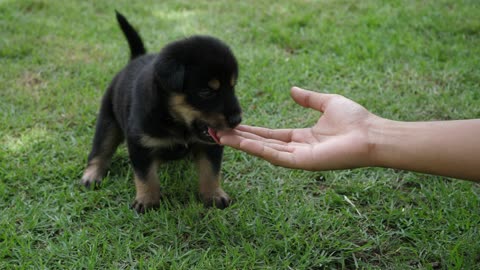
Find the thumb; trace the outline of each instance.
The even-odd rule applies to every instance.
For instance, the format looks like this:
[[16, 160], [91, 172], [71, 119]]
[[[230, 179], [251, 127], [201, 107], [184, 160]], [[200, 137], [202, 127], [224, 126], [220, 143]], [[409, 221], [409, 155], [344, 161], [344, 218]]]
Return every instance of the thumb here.
[[307, 90], [297, 87], [291, 87], [291, 95], [295, 102], [304, 107], [311, 108], [319, 111], [324, 113], [326, 106], [329, 101], [334, 95], [328, 94], [319, 93]]

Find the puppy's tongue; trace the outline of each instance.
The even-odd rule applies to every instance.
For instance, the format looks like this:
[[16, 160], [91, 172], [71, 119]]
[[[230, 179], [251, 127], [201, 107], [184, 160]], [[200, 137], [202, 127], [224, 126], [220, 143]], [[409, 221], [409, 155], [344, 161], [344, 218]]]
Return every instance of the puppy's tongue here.
[[217, 144], [220, 144], [220, 141], [216, 133], [216, 131], [209, 127], [208, 128], [208, 132], [209, 134], [212, 138]]

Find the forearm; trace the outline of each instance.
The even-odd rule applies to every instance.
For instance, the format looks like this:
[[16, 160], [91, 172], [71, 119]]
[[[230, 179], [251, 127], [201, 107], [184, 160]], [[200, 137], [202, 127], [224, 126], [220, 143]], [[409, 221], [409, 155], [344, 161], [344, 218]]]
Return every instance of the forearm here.
[[379, 119], [372, 125], [370, 135], [372, 148], [371, 153], [373, 166], [387, 167], [414, 171], [475, 181], [480, 181], [480, 119], [471, 120], [420, 122], [400, 122], [383, 119]]

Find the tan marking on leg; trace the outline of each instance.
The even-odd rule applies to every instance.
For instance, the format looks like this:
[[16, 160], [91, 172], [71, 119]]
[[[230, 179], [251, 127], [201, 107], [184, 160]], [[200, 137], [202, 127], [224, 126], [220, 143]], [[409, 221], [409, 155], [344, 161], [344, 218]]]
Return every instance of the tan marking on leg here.
[[102, 158], [95, 158], [90, 161], [85, 170], [81, 179], [81, 182], [84, 186], [89, 187], [92, 185], [99, 185], [102, 179], [106, 172], [109, 162]]
[[197, 164], [199, 176], [200, 191], [202, 194], [205, 193], [210, 193], [214, 191], [218, 188], [220, 187], [220, 176], [212, 171], [210, 161], [203, 157], [201, 157], [197, 160]]
[[157, 207], [159, 205], [161, 196], [160, 190], [160, 186], [158, 182], [157, 175], [157, 164], [158, 163], [154, 162], [149, 169], [147, 175], [144, 177], [140, 176], [135, 173], [135, 177], [136, 197], [134, 202], [132, 206], [136, 211], [140, 213], [144, 213], [148, 209]]
[[222, 209], [228, 207], [230, 203], [230, 199], [228, 195], [221, 187], [220, 179], [220, 175], [215, 173], [212, 169], [211, 164], [209, 160], [202, 156], [196, 160], [199, 177], [199, 188], [200, 194], [205, 206], [209, 207], [215, 204], [216, 207]]
[[88, 162], [88, 164], [81, 179], [81, 184], [87, 187], [99, 185], [107, 170], [109, 165], [110, 165], [111, 159], [116, 149], [121, 142], [123, 137], [119, 129], [111, 128], [113, 129], [108, 130], [105, 136], [106, 136], [102, 141], [102, 145], [100, 146], [100, 150], [94, 158]]

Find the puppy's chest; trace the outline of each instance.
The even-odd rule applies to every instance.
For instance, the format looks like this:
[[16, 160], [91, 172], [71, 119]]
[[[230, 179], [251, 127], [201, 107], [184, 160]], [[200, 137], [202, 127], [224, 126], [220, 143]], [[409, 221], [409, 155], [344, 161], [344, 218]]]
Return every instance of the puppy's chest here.
[[144, 146], [151, 148], [162, 148], [170, 146], [176, 144], [185, 144], [189, 143], [192, 139], [193, 134], [187, 126], [176, 123], [169, 118], [165, 117], [159, 121], [152, 120], [144, 122], [141, 129], [143, 134], [141, 139]]
[[166, 148], [171, 148], [176, 146], [177, 145], [187, 145], [188, 143], [189, 142], [182, 137], [157, 137], [147, 134], [143, 134], [140, 138], [140, 143], [145, 147], [153, 149]]
[[150, 149], [152, 153], [159, 158], [165, 160], [173, 160], [182, 158], [186, 156], [190, 151], [190, 145], [186, 142], [182, 140], [178, 140], [174, 138], [170, 138], [166, 137], [162, 138], [153, 137], [148, 135], [142, 135], [140, 139], [140, 143], [145, 147]]
[[154, 154], [160, 158], [169, 160], [181, 158], [190, 152], [190, 144], [195, 141], [193, 133], [185, 126], [174, 122], [168, 121], [164, 117], [163, 121], [153, 123], [149, 123], [143, 127], [143, 131], [139, 141], [141, 145], [151, 150]]

